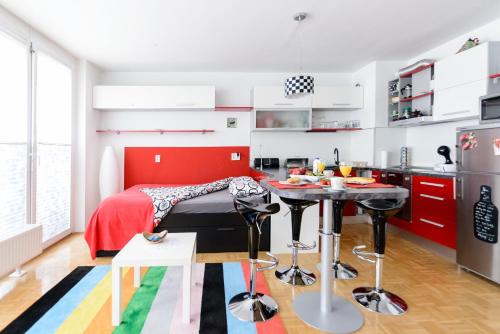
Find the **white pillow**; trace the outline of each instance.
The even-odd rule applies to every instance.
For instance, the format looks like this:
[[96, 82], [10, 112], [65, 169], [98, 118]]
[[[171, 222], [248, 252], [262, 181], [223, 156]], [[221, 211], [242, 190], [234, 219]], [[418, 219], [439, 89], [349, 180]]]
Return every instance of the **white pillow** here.
[[238, 198], [264, 194], [268, 192], [262, 187], [255, 180], [250, 177], [246, 176], [239, 177], [233, 178], [229, 184], [228, 188], [230, 192], [233, 196]]

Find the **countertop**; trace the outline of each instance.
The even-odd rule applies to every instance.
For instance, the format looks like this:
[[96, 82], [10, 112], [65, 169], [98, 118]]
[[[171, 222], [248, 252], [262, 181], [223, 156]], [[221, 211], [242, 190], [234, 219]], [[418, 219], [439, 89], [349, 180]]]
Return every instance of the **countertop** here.
[[347, 189], [344, 191], [330, 191], [323, 189], [280, 189], [270, 185], [266, 179], [260, 181], [260, 183], [263, 187], [281, 197], [296, 199], [317, 200], [324, 200], [328, 199], [335, 200], [355, 200], [378, 199], [403, 199], [409, 197], [409, 192], [407, 189], [399, 187], [391, 188], [369, 188], [361, 189], [357, 188]]
[[[416, 175], [430, 176], [435, 177], [452, 178], [456, 177], [457, 173], [453, 172], [443, 172], [435, 171], [429, 168], [421, 167], [411, 167], [407, 169], [401, 169], [400, 167], [396, 167], [382, 168], [373, 166], [371, 167], [353, 167], [353, 170], [357, 170], [361, 171], [366, 170], [377, 170], [389, 172], [402, 172], [407, 174]], [[266, 169], [262, 170], [253, 168], [254, 171], [261, 172], [272, 177], [283, 180], [287, 178], [287, 173], [288, 169], [284, 167], [281, 167], [277, 169]], [[338, 170], [339, 166], [326, 166], [326, 169], [333, 170]], [[312, 169], [310, 166], [308, 169]]]

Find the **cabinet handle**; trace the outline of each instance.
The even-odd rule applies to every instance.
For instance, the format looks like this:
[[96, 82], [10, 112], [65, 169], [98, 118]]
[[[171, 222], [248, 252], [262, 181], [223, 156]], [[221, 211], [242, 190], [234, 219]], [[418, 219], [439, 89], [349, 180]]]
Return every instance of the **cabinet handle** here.
[[230, 227], [226, 228], [217, 228], [217, 231], [232, 231], [236, 230], [236, 228]]
[[445, 225], [429, 220], [422, 218], [419, 219], [419, 220], [424, 223], [439, 227], [440, 228], [444, 228], [445, 226]]
[[445, 186], [444, 184], [434, 183], [421, 181], [420, 184], [422, 185], [426, 185], [435, 187], [444, 188]]
[[333, 106], [337, 106], [336, 105], [340, 106], [344, 106], [351, 105], [351, 103], [332, 103]]
[[276, 103], [273, 105], [280, 106], [291, 106], [295, 104], [291, 103]]
[[442, 201], [444, 201], [444, 198], [430, 195], [424, 194], [420, 194], [421, 197], [423, 197], [437, 200]]
[[463, 110], [461, 111], [457, 111], [445, 113], [441, 114], [444, 116], [445, 115], [453, 115], [467, 113], [471, 110]]

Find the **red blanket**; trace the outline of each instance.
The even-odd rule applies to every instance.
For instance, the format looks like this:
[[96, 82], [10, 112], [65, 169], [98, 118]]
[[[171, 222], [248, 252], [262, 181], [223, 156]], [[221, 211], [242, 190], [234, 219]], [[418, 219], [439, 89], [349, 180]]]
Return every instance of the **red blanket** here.
[[[89, 246], [92, 258], [95, 259], [97, 250], [121, 250], [133, 235], [147, 231], [152, 232], [154, 228], [153, 223], [154, 213], [151, 198], [140, 190], [141, 188], [152, 187], [167, 186], [165, 185], [136, 185], [116, 195], [111, 196], [103, 200], [92, 216], [85, 232], [85, 238]], [[181, 185], [166, 185], [168, 186], [179, 186]]]

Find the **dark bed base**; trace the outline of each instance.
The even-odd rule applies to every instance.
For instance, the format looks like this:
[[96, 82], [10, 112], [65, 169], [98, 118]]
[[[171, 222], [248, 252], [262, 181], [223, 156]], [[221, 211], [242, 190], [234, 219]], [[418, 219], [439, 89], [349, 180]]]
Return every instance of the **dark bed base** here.
[[[207, 213], [203, 214], [170, 214], [159, 224], [155, 230], [157, 232], [166, 229], [170, 232], [197, 232], [197, 252], [201, 253], [216, 252], [240, 252], [248, 250], [248, 229], [241, 216], [236, 213]], [[264, 222], [261, 237], [260, 250], [266, 251], [270, 251], [270, 225]]]
[[[173, 213], [166, 216], [155, 229], [155, 233], [167, 229], [169, 233], [188, 232], [197, 232], [197, 253], [226, 252], [243, 252], [248, 250], [248, 229], [243, 219], [237, 212], [233, 213], [217, 213], [179, 214]], [[270, 216], [267, 221], [263, 223], [260, 247], [261, 251], [270, 251]], [[97, 251], [97, 257], [114, 256], [119, 251], [106, 250]], [[270, 196], [266, 196], [266, 202], [270, 203]]]

